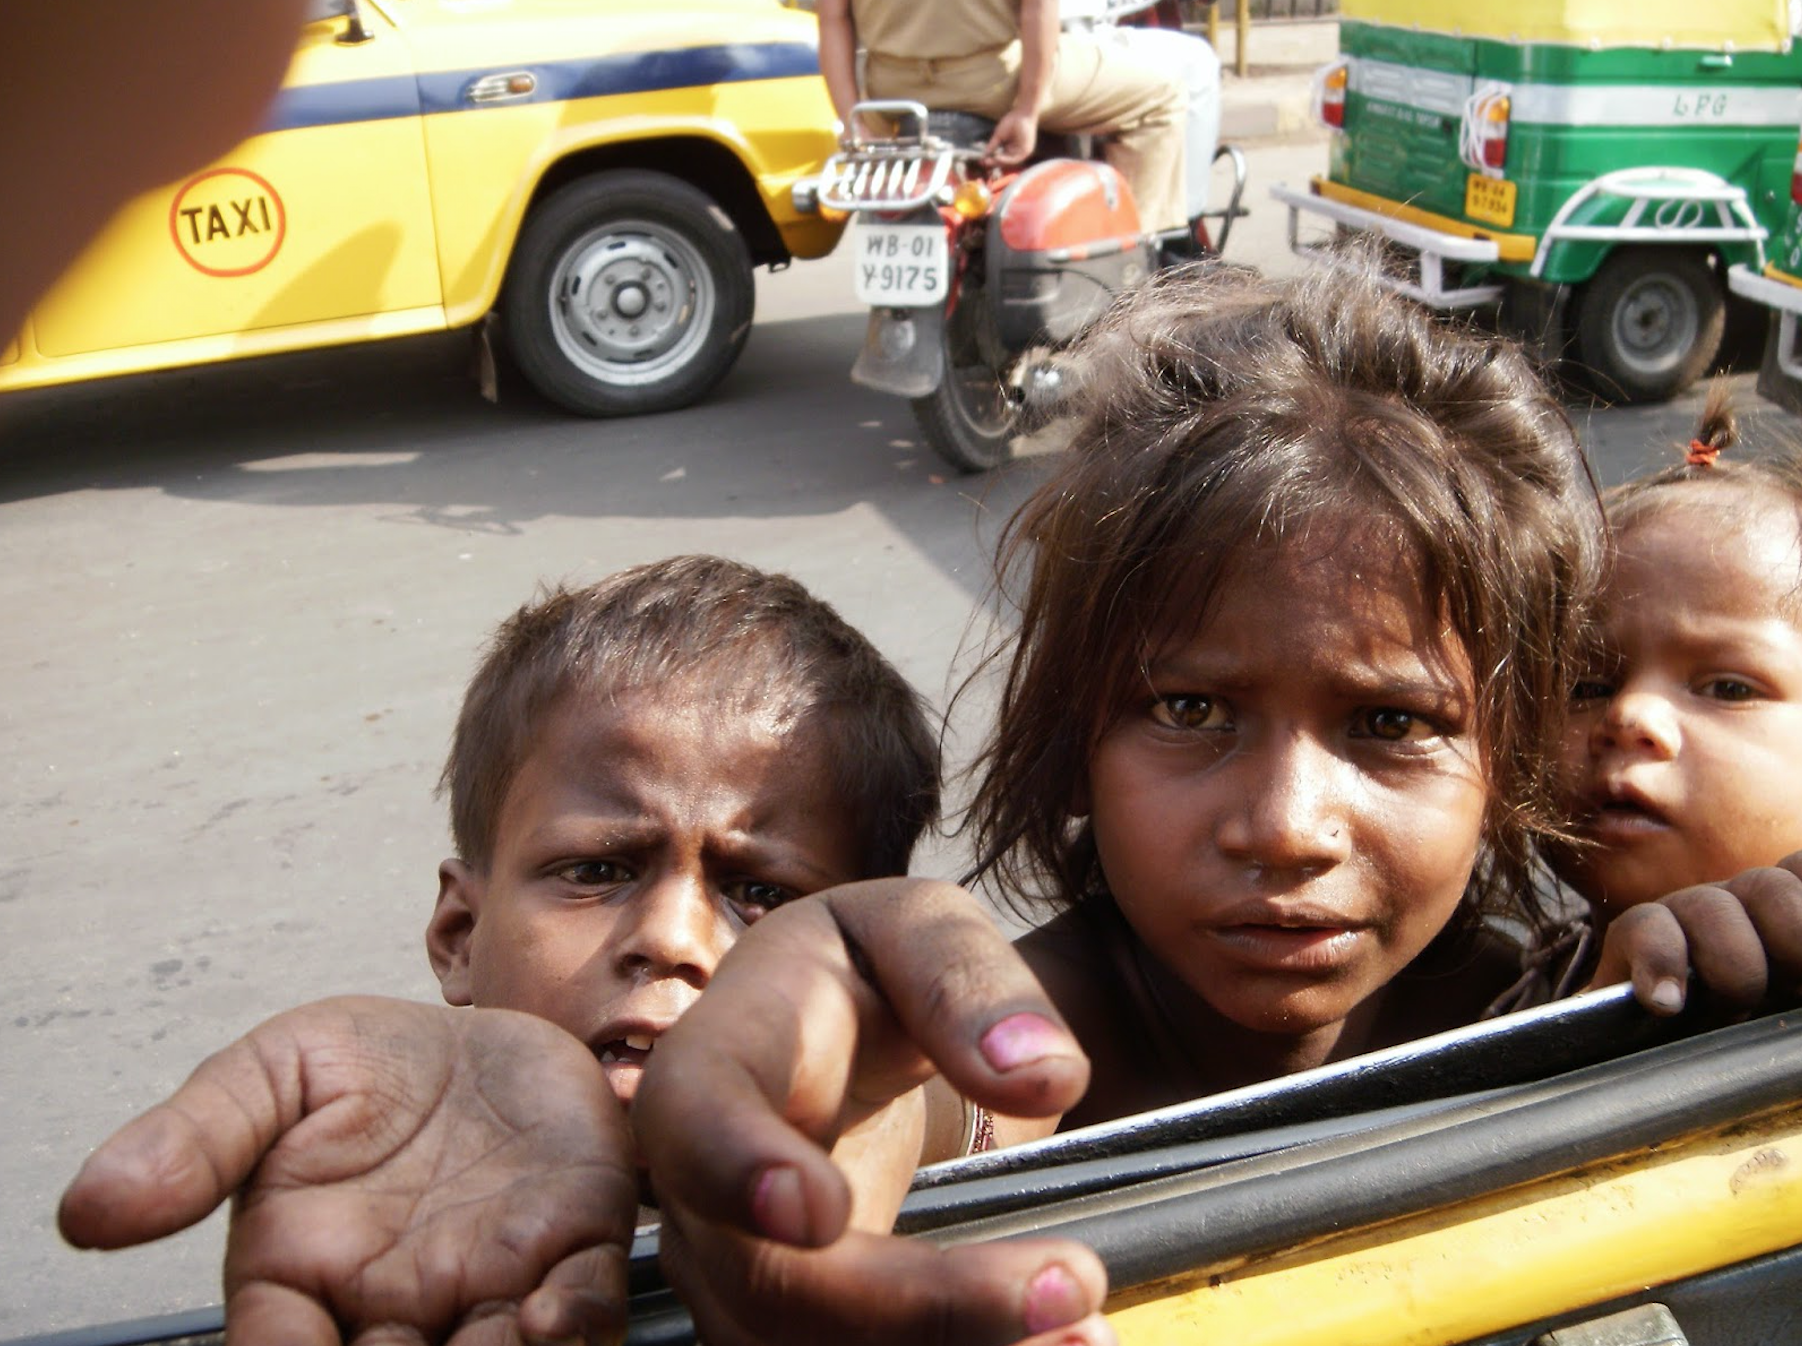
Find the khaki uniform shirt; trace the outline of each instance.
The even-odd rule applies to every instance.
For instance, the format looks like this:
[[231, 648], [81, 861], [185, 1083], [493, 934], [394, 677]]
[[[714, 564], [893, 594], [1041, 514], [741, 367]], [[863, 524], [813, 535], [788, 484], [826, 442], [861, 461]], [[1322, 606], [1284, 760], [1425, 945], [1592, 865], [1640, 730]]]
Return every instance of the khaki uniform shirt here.
[[852, 19], [864, 48], [890, 57], [933, 60], [961, 57], [1004, 47], [1019, 37], [1017, 0], [852, 0]]

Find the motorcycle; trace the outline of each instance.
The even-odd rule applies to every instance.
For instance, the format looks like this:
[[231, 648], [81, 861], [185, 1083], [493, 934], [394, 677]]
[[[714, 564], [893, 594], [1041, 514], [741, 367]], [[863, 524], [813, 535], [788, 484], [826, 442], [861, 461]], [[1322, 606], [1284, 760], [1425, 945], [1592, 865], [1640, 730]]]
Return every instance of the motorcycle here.
[[[872, 311], [864, 343], [850, 375], [859, 384], [909, 398], [924, 438], [941, 457], [964, 473], [983, 472], [1009, 461], [1030, 407], [1054, 399], [1058, 375], [1054, 352], [1088, 326], [1121, 291], [1167, 263], [1172, 237], [1144, 231], [1129, 186], [1082, 138], [1044, 136], [1040, 157], [1018, 170], [987, 167], [981, 157], [995, 123], [972, 114], [931, 110], [916, 101], [872, 100], [856, 105], [851, 128], [887, 123], [895, 129], [883, 137], [853, 128], [840, 152], [829, 157], [817, 188], [819, 206], [850, 215], [855, 294]], [[1233, 183], [1226, 207], [1203, 215], [1202, 230], [1217, 221], [1220, 236], [1199, 238], [1203, 255], [1219, 253], [1239, 216], [1247, 166], [1239, 148], [1222, 144], [1214, 157], [1230, 159]]]

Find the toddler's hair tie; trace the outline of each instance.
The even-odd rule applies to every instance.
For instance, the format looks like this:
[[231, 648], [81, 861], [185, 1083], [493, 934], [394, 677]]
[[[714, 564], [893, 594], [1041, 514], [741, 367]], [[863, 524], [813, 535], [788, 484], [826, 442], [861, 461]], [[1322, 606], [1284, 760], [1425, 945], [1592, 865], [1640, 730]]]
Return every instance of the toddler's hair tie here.
[[1689, 443], [1686, 459], [1686, 465], [1708, 467], [1715, 465], [1721, 451], [1719, 447], [1705, 443], [1697, 439], [1692, 439]]

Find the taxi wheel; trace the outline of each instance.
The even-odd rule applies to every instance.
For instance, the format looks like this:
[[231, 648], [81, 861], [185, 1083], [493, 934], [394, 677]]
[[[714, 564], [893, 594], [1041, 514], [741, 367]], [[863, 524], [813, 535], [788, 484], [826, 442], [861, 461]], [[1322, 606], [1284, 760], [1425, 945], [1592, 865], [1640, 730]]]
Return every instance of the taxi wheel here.
[[1696, 381], [1714, 363], [1725, 324], [1725, 294], [1719, 275], [1699, 252], [1664, 246], [1615, 248], [1580, 295], [1576, 326], [1576, 353], [1598, 393], [1635, 402], [1661, 401], [1677, 395]]
[[713, 199], [681, 179], [654, 172], [619, 169], [580, 179], [557, 190], [532, 211], [522, 229], [509, 270], [502, 306], [509, 348], [520, 370], [548, 399], [577, 414], [604, 416], [655, 412], [689, 406], [710, 391], [730, 369], [745, 344], [754, 311], [754, 283], [750, 255], [735, 225]]

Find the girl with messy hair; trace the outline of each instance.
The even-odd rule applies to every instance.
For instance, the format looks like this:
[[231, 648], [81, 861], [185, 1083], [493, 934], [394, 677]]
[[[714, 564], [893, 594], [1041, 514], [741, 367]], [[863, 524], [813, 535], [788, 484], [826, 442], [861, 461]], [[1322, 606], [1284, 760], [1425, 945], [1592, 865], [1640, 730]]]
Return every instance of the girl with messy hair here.
[[1534, 937], [1551, 926], [1531, 879], [1538, 842], [1558, 829], [1550, 769], [1562, 705], [1598, 568], [1599, 513], [1569, 421], [1517, 350], [1446, 328], [1420, 310], [1339, 273], [1283, 282], [1226, 274], [1147, 286], [1088, 341], [1069, 461], [1015, 516], [1002, 542], [1003, 572], [1020, 586], [1019, 620], [971, 817], [981, 873], [1008, 898], [1060, 913], [1018, 945], [1086, 1045], [1098, 1075], [1068, 1124], [1115, 1117], [1470, 1022], [1518, 976], [1520, 950], [1487, 921]]

